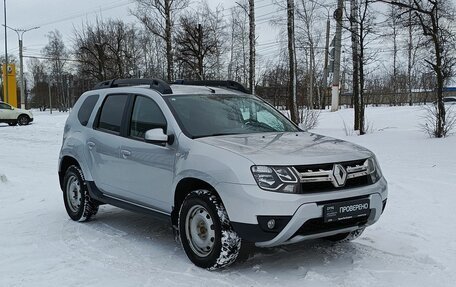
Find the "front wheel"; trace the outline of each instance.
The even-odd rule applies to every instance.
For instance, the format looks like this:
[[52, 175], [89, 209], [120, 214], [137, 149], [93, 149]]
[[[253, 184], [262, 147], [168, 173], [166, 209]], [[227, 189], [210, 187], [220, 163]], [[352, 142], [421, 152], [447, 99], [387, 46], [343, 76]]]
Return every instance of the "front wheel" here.
[[226, 211], [220, 200], [211, 192], [207, 190], [198, 190], [190, 193], [185, 199], [180, 209], [179, 216], [179, 231], [182, 245], [188, 257], [196, 266], [208, 269], [213, 270], [225, 267], [233, 263], [238, 256], [241, 246], [241, 239], [232, 228]]
[[26, 115], [20, 115], [17, 120], [18, 124], [19, 122], [19, 125], [23, 126], [21, 125], [28, 125], [30, 121], [30, 118]]
[[66, 210], [71, 219], [75, 221], [86, 221], [96, 214], [98, 210], [98, 206], [90, 196], [86, 185], [82, 171], [78, 166], [72, 165], [66, 171], [64, 179], [64, 184], [63, 197]]

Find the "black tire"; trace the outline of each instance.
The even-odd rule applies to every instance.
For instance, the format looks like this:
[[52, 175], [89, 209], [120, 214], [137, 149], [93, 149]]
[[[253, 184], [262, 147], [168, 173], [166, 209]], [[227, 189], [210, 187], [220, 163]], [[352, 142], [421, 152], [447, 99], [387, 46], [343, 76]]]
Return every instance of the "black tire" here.
[[17, 123], [22, 126], [24, 125], [28, 125], [30, 121], [30, 120], [29, 116], [25, 115], [20, 115], [17, 120]]
[[69, 216], [72, 220], [82, 222], [87, 221], [98, 212], [98, 205], [90, 196], [84, 178], [82, 171], [80, 168], [72, 164], [66, 171], [65, 173], [63, 189], [63, 197], [66, 210]]
[[255, 243], [251, 242], [248, 242], [242, 239], [241, 248], [238, 255], [238, 256], [236, 260], [236, 263], [242, 263], [247, 261], [254, 256], [255, 252]]
[[7, 125], [12, 126], [16, 126], [17, 125], [17, 121], [12, 121], [7, 123], [9, 124]]
[[345, 233], [342, 233], [326, 237], [324, 238], [326, 239], [333, 242], [340, 243], [348, 242], [356, 239], [363, 233], [364, 229], [365, 228], [361, 228], [354, 231]]
[[180, 209], [178, 223], [181, 243], [188, 257], [196, 266], [207, 269], [213, 270], [225, 267], [231, 264], [237, 259], [241, 246], [241, 239], [232, 228], [226, 211], [220, 200], [211, 192], [207, 190], [198, 190], [190, 193], [185, 199]]

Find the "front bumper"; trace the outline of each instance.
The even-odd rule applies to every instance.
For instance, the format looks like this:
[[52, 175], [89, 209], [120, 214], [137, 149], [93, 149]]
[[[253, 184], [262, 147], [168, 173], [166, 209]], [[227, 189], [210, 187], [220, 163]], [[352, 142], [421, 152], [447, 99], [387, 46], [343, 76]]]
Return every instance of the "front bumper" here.
[[[255, 243], [260, 247], [269, 247], [298, 242], [304, 240], [324, 237], [340, 233], [349, 232], [375, 223], [379, 218], [386, 202], [388, 193], [386, 180], [382, 178], [375, 184], [346, 190], [306, 194], [288, 194], [269, 192], [264, 191], [255, 186], [247, 185], [221, 184], [217, 188], [236, 232], [244, 239]], [[333, 201], [350, 200], [354, 198], [369, 198], [371, 211], [366, 221], [353, 223], [352, 225], [343, 225], [328, 229], [322, 228], [312, 233], [301, 232], [304, 224], [323, 218], [323, 205]], [[266, 215], [270, 217], [277, 217], [286, 218], [284, 226], [277, 232], [268, 232], [261, 228], [258, 219]]]

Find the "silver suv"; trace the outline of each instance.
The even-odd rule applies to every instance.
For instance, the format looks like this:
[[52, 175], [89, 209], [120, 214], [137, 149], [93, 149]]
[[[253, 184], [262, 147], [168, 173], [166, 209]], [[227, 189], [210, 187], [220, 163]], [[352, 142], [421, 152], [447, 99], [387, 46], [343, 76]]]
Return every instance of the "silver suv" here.
[[242, 85], [232, 81], [179, 82], [171, 85], [156, 79], [127, 79], [102, 82], [79, 98], [66, 122], [59, 160], [59, 177], [65, 206], [69, 216], [76, 221], [86, 221], [96, 214], [100, 204], [109, 204], [132, 210], [145, 212], [169, 220], [190, 260], [197, 266], [213, 270], [231, 264], [251, 247], [270, 247], [316, 238], [324, 238], [334, 241], [347, 241], [358, 237], [366, 227], [376, 222], [385, 208], [387, 197], [387, 185], [373, 152], [348, 142], [303, 131], [265, 101], [249, 94]]

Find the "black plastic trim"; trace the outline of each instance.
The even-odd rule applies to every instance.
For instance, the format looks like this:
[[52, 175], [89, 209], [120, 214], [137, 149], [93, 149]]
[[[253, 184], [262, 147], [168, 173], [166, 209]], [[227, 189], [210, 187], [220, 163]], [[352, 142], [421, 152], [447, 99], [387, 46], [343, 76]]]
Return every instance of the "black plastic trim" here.
[[131, 79], [114, 79], [101, 82], [95, 85], [94, 90], [99, 89], [112, 88], [125, 87], [143, 85], [149, 85], [149, 88], [157, 91], [163, 94], [172, 94], [173, 92], [169, 84], [162, 80], [153, 78], [145, 78], [141, 79], [137, 78]]
[[319, 201], [315, 203], [318, 205], [322, 205], [334, 203], [349, 201], [360, 199], [365, 199], [369, 198], [370, 195], [362, 195], [360, 196], [344, 198], [335, 199], [323, 201]]
[[383, 213], [386, 207], [387, 201], [387, 199], [386, 199], [382, 201], [382, 213]]
[[[177, 80], [172, 84], [181, 85], [206, 86], [213, 87], [220, 87], [241, 92], [247, 94], [251, 93], [243, 86], [243, 85], [235, 81], [229, 80], [187, 80], [179, 79], [181, 80]], [[214, 93], [214, 91], [211, 92]]]
[[231, 224], [233, 228], [240, 237], [244, 240], [251, 242], [260, 242], [267, 241], [271, 240], [279, 234], [276, 232], [266, 232], [262, 230], [258, 224], [251, 224], [235, 222], [231, 222]]
[[[259, 223], [260, 228], [264, 231], [270, 233], [272, 232], [276, 234], [280, 233], [285, 227], [289, 222], [291, 220], [292, 216], [257, 216], [257, 219]], [[269, 229], [267, 225], [268, 221], [272, 219], [276, 220], [275, 221], [275, 226], [273, 229]]]

